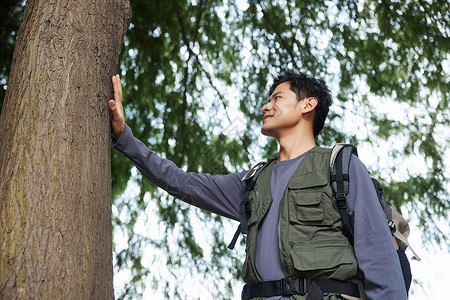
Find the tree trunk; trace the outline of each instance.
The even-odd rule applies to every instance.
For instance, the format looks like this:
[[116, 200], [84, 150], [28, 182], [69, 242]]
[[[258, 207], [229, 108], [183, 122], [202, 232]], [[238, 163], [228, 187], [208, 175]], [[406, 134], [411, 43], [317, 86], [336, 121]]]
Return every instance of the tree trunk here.
[[111, 75], [115, 74], [124, 35], [129, 23], [131, 14], [129, 0], [92, 1], [84, 0], [28, 0], [26, 6], [13, 59], [13, 63], [0, 122], [0, 299], [114, 299], [113, 290], [110, 163], [110, 128], [108, 102], [112, 97]]

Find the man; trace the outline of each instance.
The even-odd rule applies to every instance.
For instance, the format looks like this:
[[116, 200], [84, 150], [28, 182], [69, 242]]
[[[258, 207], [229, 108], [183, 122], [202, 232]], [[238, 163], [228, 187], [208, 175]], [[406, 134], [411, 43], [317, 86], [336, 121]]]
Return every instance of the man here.
[[[407, 298], [399, 262], [388, 227], [370, 178], [364, 166], [355, 155], [351, 160], [349, 178], [348, 212], [354, 228], [354, 249], [343, 233], [341, 215], [332, 200], [329, 176], [330, 150], [315, 146], [315, 138], [323, 128], [331, 103], [330, 92], [323, 81], [303, 74], [286, 73], [276, 79], [270, 90], [269, 101], [262, 108], [264, 116], [261, 132], [278, 140], [280, 146], [278, 158], [270, 163], [261, 173], [249, 197], [251, 213], [247, 221], [248, 227], [246, 258], [243, 268], [243, 278], [246, 283], [242, 295], [243, 299], [330, 299], [386, 299], [399, 300]], [[245, 192], [245, 183], [241, 180], [248, 172], [213, 176], [208, 174], [186, 173], [170, 161], [159, 157], [133, 136], [130, 128], [125, 124], [122, 103], [122, 93], [119, 75], [112, 77], [115, 99], [109, 101], [112, 118], [113, 147], [131, 159], [144, 176], [173, 196], [203, 209], [239, 221], [239, 206]]]

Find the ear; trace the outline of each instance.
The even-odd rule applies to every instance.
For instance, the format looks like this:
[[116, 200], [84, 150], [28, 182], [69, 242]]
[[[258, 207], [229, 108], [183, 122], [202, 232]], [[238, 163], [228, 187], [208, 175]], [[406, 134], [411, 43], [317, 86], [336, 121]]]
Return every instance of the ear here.
[[306, 98], [303, 105], [304, 105], [303, 113], [308, 113], [314, 111], [318, 104], [318, 102], [317, 98], [313, 97], [308, 97], [310, 98]]

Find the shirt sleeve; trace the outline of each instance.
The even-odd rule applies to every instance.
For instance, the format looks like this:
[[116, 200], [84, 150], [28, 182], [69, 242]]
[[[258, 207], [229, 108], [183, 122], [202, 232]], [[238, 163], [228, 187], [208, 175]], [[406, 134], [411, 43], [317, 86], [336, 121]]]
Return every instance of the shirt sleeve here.
[[132, 161], [138, 169], [147, 179], [173, 196], [187, 203], [216, 214], [227, 217], [232, 219], [239, 220], [239, 205], [244, 194], [245, 190], [245, 183], [240, 180], [245, 176], [246, 172], [226, 175], [213, 175], [202, 173], [185, 172], [174, 164], [172, 161], [160, 157], [150, 150], [138, 139], [133, 136], [132, 131], [127, 124], [118, 141], [113, 140], [113, 148], [119, 151]]
[[349, 178], [348, 210], [354, 229], [354, 248], [359, 267], [364, 275], [366, 296], [368, 300], [379, 299], [389, 299], [396, 300], [407, 299], [406, 290], [401, 269], [400, 264], [388, 225], [369, 174], [364, 166], [357, 156], [353, 156], [350, 163]]

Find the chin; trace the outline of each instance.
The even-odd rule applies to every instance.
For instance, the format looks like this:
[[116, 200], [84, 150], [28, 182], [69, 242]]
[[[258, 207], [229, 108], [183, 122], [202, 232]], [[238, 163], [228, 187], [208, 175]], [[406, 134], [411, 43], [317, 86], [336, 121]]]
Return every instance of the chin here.
[[261, 130], [260, 130], [263, 135], [267, 135], [267, 130], [266, 130], [262, 127], [261, 126]]
[[265, 130], [263, 126], [261, 129], [261, 133], [266, 136], [272, 137], [271, 132], [270, 134], [270, 130], [266, 129]]

